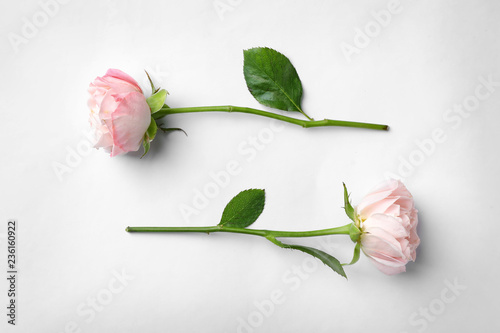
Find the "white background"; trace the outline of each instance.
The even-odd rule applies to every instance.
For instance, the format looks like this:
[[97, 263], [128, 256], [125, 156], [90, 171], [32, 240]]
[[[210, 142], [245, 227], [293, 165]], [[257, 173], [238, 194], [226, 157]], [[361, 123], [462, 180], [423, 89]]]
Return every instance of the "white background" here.
[[[393, 14], [380, 18], [390, 6], [388, 1], [96, 1], [74, 1], [45, 8], [37, 1], [2, 2], [0, 13], [1, 30], [0, 131], [3, 155], [0, 168], [1, 271], [6, 272], [6, 220], [18, 219], [18, 314], [16, 327], [6, 324], [7, 280], [0, 282], [1, 332], [364, 332], [492, 332], [498, 330], [498, 233], [500, 84], [485, 86], [481, 80], [500, 82], [499, 63], [500, 3], [496, 1], [402, 1]], [[170, 127], [182, 127], [188, 134], [158, 135], [148, 156], [139, 160], [139, 152], [111, 159], [104, 151], [88, 150], [87, 84], [110, 68], [119, 68], [136, 78], [149, 94], [143, 68], [149, 71], [157, 84], [171, 92], [166, 101], [172, 107], [228, 104], [261, 108], [246, 89], [242, 71], [242, 49], [267, 45], [287, 55], [297, 69], [304, 87], [303, 109], [312, 117], [383, 123], [391, 125], [390, 132], [337, 128], [304, 129], [287, 123], [276, 130], [266, 118], [248, 115], [216, 113], [173, 115], [166, 119]], [[342, 181], [348, 185], [354, 204], [389, 174], [402, 178], [415, 197], [420, 219], [419, 233], [422, 240], [416, 263], [409, 264], [404, 275], [384, 276], [363, 256], [355, 266], [347, 267], [348, 281], [303, 253], [283, 250], [262, 239], [244, 235], [219, 234], [205, 235], [127, 234], [126, 225], [200, 226], [217, 224], [226, 203], [243, 188], [266, 188], [266, 210], [252, 227], [283, 230], [309, 230], [339, 226], [349, 222], [342, 209]], [[346, 236], [301, 241], [324, 249], [344, 261], [350, 260], [353, 244]], [[232, 160], [238, 163], [238, 173], [214, 186], [213, 174], [221, 174]], [[250, 146], [251, 137], [257, 138], [260, 151]], [[208, 187], [212, 191], [205, 201], [200, 196]], [[196, 214], [182, 214], [188, 207], [196, 210]], [[448, 285], [458, 284], [460, 289], [453, 291]], [[24, 26], [38, 24], [35, 31]], [[359, 36], [368, 30], [368, 39]], [[115, 277], [125, 274], [123, 282]]]

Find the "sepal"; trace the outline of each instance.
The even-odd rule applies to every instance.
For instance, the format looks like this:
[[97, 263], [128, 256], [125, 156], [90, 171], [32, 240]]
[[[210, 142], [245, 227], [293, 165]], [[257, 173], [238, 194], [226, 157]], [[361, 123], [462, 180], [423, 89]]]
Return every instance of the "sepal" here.
[[152, 114], [158, 111], [163, 107], [165, 103], [166, 97], [168, 93], [165, 89], [161, 89], [146, 99], [147, 102], [151, 110]]

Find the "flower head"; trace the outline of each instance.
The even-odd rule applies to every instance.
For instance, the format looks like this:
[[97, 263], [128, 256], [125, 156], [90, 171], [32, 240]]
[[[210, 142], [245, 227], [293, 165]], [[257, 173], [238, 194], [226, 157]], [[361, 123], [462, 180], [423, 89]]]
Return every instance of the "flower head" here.
[[95, 148], [103, 148], [113, 157], [131, 151], [136, 151], [139, 149], [145, 133], [149, 126], [151, 121], [151, 113], [150, 108], [142, 91], [137, 82], [127, 74], [117, 69], [109, 69], [103, 77], [97, 77], [89, 86], [88, 90], [90, 94], [88, 105], [91, 110], [89, 120], [94, 132], [96, 139]]
[[355, 213], [356, 226], [361, 230], [361, 247], [364, 253], [369, 257], [379, 270], [389, 275], [405, 272], [407, 262], [416, 260], [416, 249], [420, 242], [416, 229], [418, 222], [417, 210], [415, 209], [412, 195], [400, 180], [390, 180], [381, 184], [369, 194], [364, 197], [356, 208]]

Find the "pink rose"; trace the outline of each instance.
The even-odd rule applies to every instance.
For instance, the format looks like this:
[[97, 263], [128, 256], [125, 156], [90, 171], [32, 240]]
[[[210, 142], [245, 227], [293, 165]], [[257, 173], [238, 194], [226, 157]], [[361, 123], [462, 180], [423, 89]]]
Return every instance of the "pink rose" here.
[[98, 77], [90, 84], [88, 89], [90, 96], [88, 103], [91, 110], [90, 117], [90, 122], [96, 137], [96, 141], [95, 148], [102, 148], [113, 157], [131, 151], [136, 151], [139, 149], [145, 133], [149, 126], [151, 121], [151, 113], [150, 108], [142, 91], [137, 82], [131, 77], [122, 71], [115, 69], [109, 69], [103, 77]]
[[390, 180], [383, 183], [362, 199], [361, 203], [356, 208], [356, 223], [361, 232], [361, 247], [364, 253], [372, 260], [379, 270], [386, 274], [391, 275], [406, 271], [405, 265], [410, 261], [416, 261], [416, 249], [420, 242], [416, 229], [418, 222], [417, 211], [414, 206], [413, 197], [401, 181]]

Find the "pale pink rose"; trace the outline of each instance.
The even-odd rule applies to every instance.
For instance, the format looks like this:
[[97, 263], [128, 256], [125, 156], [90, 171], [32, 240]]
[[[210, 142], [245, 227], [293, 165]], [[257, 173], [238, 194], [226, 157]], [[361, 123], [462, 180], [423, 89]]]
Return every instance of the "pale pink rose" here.
[[103, 77], [97, 77], [89, 86], [88, 90], [90, 94], [88, 105], [91, 109], [90, 118], [90, 122], [95, 134], [96, 140], [95, 148], [103, 148], [113, 157], [131, 151], [137, 151], [140, 147], [143, 137], [151, 122], [151, 112], [144, 95], [137, 82], [131, 77], [122, 71], [115, 69], [109, 69]]
[[414, 206], [413, 197], [401, 181], [395, 180], [390, 180], [381, 184], [369, 194], [364, 197], [356, 208], [356, 223], [361, 231], [361, 246], [364, 253], [372, 260], [379, 270], [386, 274], [391, 275], [404, 272], [409, 261], [416, 261], [416, 249], [420, 242], [416, 229], [418, 222], [417, 211]]

